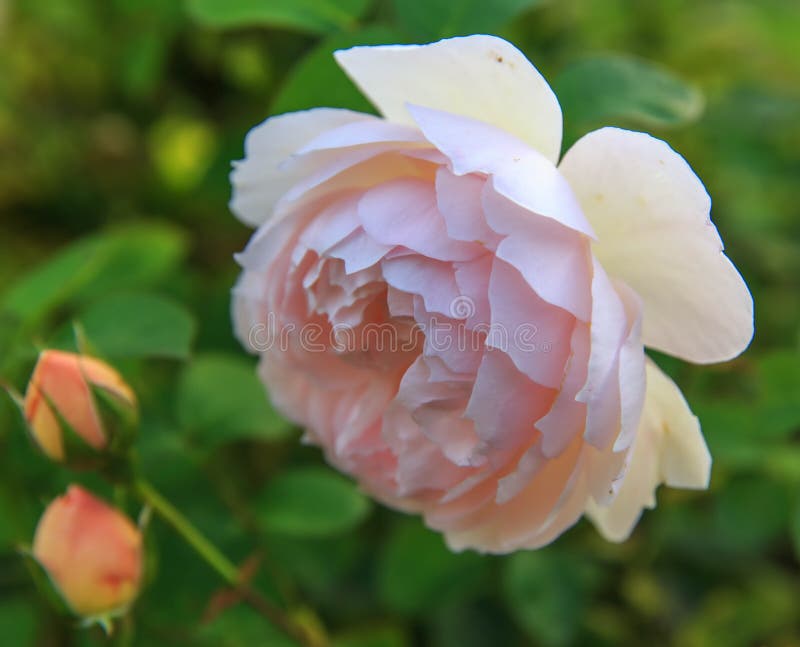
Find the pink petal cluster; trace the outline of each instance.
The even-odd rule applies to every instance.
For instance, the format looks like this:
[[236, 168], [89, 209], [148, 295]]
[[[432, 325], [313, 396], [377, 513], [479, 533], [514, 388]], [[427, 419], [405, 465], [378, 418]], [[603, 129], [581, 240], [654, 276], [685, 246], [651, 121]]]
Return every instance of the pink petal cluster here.
[[662, 142], [639, 133], [606, 128], [582, 138], [560, 161], [561, 115], [557, 100], [542, 77], [513, 45], [491, 36], [472, 36], [421, 46], [358, 48], [337, 53], [339, 63], [380, 110], [382, 118], [343, 110], [319, 109], [270, 118], [247, 135], [246, 158], [234, 169], [232, 209], [242, 220], [259, 228], [238, 260], [244, 271], [234, 291], [233, 314], [238, 337], [261, 357], [260, 374], [280, 411], [307, 430], [307, 440], [321, 446], [330, 462], [388, 505], [422, 514], [430, 527], [442, 531], [451, 547], [500, 552], [546, 545], [586, 513], [609, 539], [625, 538], [660, 482], [683, 487], [705, 487], [711, 462], [697, 424], [676, 386], [645, 357], [645, 344], [697, 362], [718, 361], [740, 353], [752, 335], [752, 302], [743, 281], [721, 252], [721, 243], [709, 218], [709, 198], [686, 162]]

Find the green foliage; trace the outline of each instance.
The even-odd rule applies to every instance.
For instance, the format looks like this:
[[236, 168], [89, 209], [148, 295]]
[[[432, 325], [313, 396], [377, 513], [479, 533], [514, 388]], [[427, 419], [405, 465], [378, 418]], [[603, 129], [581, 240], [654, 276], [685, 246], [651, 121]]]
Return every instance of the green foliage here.
[[773, 351], [759, 358], [755, 373], [755, 394], [745, 401], [728, 401], [719, 398], [701, 401], [694, 407], [702, 422], [705, 435], [713, 455], [725, 465], [743, 470], [764, 470], [783, 481], [800, 485], [800, 448], [790, 441], [800, 426], [800, 397], [796, 388], [800, 381], [800, 353], [791, 350]]
[[256, 645], [269, 645], [269, 647], [297, 647], [297, 643], [287, 638], [279, 631], [267, 622], [242, 605], [238, 606], [224, 612], [212, 621], [201, 628], [199, 632], [200, 644], [204, 647], [252, 647]]
[[[256, 559], [255, 582], [299, 616], [313, 607], [335, 647], [522, 647], [528, 645], [795, 646], [800, 635], [800, 279], [800, 238], [797, 179], [800, 175], [800, 62], [796, 55], [800, 8], [792, 2], [633, 0], [450, 0], [53, 0], [0, 2], [0, 378], [23, 390], [37, 350], [48, 342], [73, 348], [73, 322], [80, 322], [91, 345], [120, 368], [141, 399], [143, 418], [136, 448], [143, 473], [238, 564]], [[299, 444], [297, 431], [274, 410], [249, 359], [231, 334], [228, 294], [239, 270], [232, 258], [250, 235], [228, 212], [230, 159], [240, 159], [245, 132], [270, 114], [324, 105], [374, 111], [330, 56], [335, 49], [368, 44], [420, 42], [471, 32], [497, 33], [513, 41], [552, 83], [564, 110], [567, 143], [604, 124], [647, 130], [666, 140], [690, 162], [714, 198], [712, 217], [754, 295], [757, 337], [744, 357], [722, 365], [697, 367], [663, 356], [657, 360], [679, 384], [700, 421], [714, 460], [709, 492], [658, 490], [658, 509], [646, 512], [628, 542], [608, 545], [585, 521], [542, 551], [499, 557], [450, 553], [441, 537], [417, 520], [370, 503], [352, 483], [325, 466], [320, 450]], [[31, 447], [16, 409], [0, 398], [0, 635], [5, 646], [111, 645], [100, 631], [81, 631], [37, 594], [15, 547], [30, 540], [43, 505], [79, 475], [56, 468]], [[221, 582], [164, 523], [151, 523], [152, 579], [135, 606], [132, 645], [245, 646], [288, 644], [273, 627], [239, 604], [204, 622]]]
[[800, 560], [800, 497], [798, 497], [794, 504], [793, 508], [791, 512], [790, 527], [791, 536], [796, 556], [799, 562]]
[[405, 647], [409, 644], [406, 638], [401, 631], [393, 627], [379, 627], [377, 628], [369, 628], [347, 634], [338, 638], [334, 642], [334, 647]]
[[33, 607], [27, 599], [21, 598], [5, 598], [0, 606], [0, 634], [8, 644], [19, 645], [27, 645], [32, 644], [36, 634], [36, 619]]
[[608, 123], [612, 124], [629, 121], [641, 126], [673, 126], [686, 123], [698, 118], [703, 108], [703, 95], [667, 70], [650, 62], [629, 57], [608, 55], [589, 58], [576, 62], [565, 68], [555, 81], [554, 88], [561, 104], [567, 124], [571, 127]]
[[392, 0], [399, 24], [417, 41], [431, 41], [445, 37], [478, 33], [494, 33], [518, 14], [541, 4], [543, 0], [497, 0], [493, 2], [478, 0]]
[[179, 383], [176, 403], [178, 420], [182, 428], [198, 445], [210, 448], [234, 440], [248, 438], [267, 440], [277, 440], [286, 436], [290, 427], [274, 410], [268, 402], [264, 388], [258, 379], [253, 363], [242, 357], [217, 354], [197, 356], [184, 370]]
[[533, 641], [545, 645], [559, 645], [572, 644], [580, 626], [577, 620], [584, 616], [589, 605], [592, 591], [598, 582], [598, 572], [589, 560], [580, 555], [566, 554], [553, 549], [548, 549], [537, 552], [519, 553], [507, 560], [504, 571], [504, 593], [511, 612]]
[[24, 322], [32, 321], [65, 304], [83, 301], [114, 291], [151, 285], [175, 269], [185, 253], [185, 240], [179, 232], [170, 226], [152, 224], [121, 228], [92, 236], [77, 241], [15, 282], [0, 301], [4, 310]]
[[369, 5], [369, 0], [187, 0], [187, 6], [191, 15], [199, 21], [211, 26], [227, 28], [256, 25], [289, 28], [318, 33], [323, 33], [338, 29], [346, 29], [352, 27]]
[[388, 607], [400, 613], [413, 615], [429, 612], [440, 607], [450, 598], [460, 595], [474, 585], [485, 571], [483, 561], [474, 553], [455, 554], [447, 549], [441, 536], [425, 528], [416, 520], [398, 525], [386, 544], [380, 560], [378, 587], [381, 597]]
[[373, 112], [369, 102], [358, 90], [336, 63], [332, 52], [358, 45], [382, 44], [402, 41], [397, 33], [387, 28], [377, 26], [364, 29], [354, 33], [336, 35], [322, 41], [300, 61], [291, 71], [277, 95], [272, 106], [272, 112], [277, 114], [321, 106], [347, 108], [364, 112]]
[[77, 319], [92, 346], [100, 356], [110, 358], [143, 357], [159, 357], [185, 359], [189, 356], [196, 326], [192, 315], [178, 303], [155, 294], [147, 293], [127, 293], [121, 292], [96, 301], [79, 315]]
[[748, 554], [762, 552], [786, 532], [790, 512], [788, 493], [783, 485], [758, 477], [751, 476], [738, 478], [727, 484], [724, 490], [720, 492], [715, 503], [714, 527], [718, 534], [722, 548], [732, 552]]
[[370, 510], [370, 504], [367, 498], [357, 490], [355, 485], [347, 479], [329, 470], [318, 468], [297, 468], [275, 476], [258, 496], [255, 503], [258, 519], [265, 529], [272, 532], [301, 537], [321, 537], [338, 534], [352, 529], [362, 521]]

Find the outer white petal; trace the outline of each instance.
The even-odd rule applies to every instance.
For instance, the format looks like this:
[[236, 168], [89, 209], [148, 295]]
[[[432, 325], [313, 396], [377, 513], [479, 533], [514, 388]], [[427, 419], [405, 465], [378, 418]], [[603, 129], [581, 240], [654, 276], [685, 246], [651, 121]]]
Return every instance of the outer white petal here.
[[268, 219], [280, 197], [309, 171], [304, 168], [301, 173], [279, 168], [281, 163], [324, 132], [354, 122], [375, 120], [372, 116], [347, 110], [326, 108], [319, 108], [306, 111], [290, 113], [269, 118], [249, 132], [245, 140], [245, 159], [235, 163], [231, 178], [233, 193], [229, 206], [232, 212], [244, 223], [257, 227]]
[[630, 460], [623, 482], [615, 499], [607, 506], [600, 506], [591, 499], [586, 511], [602, 535], [610, 541], [623, 541], [630, 535], [644, 508], [655, 508], [655, 489], [662, 483], [675, 487], [694, 489], [707, 489], [710, 475], [711, 458], [701, 432], [698, 419], [692, 414], [678, 387], [649, 359], [646, 364], [647, 386], [644, 409], [640, 425], [631, 451]]
[[736, 356], [745, 349], [753, 335], [752, 297], [737, 270], [722, 252], [723, 244], [709, 216], [710, 199], [702, 184], [684, 159], [663, 142], [648, 135], [614, 128], [604, 128], [586, 135], [567, 152], [559, 168], [570, 183], [597, 236], [593, 251], [609, 274], [625, 281], [642, 297], [644, 304], [643, 342], [647, 345], [690, 361], [701, 363], [723, 361]]
[[556, 163], [561, 148], [562, 118], [558, 101], [547, 83], [521, 52], [508, 42], [494, 36], [476, 35], [444, 40], [428, 45], [357, 47], [335, 53], [336, 60], [362, 91], [388, 120], [404, 123], [413, 123], [405, 105], [411, 103], [477, 119], [501, 128], [521, 139]]

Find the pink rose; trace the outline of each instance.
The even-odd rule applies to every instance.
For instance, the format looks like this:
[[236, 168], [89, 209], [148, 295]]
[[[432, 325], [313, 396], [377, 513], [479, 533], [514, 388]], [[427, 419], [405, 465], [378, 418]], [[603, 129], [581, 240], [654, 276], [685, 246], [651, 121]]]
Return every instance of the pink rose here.
[[660, 482], [678, 487], [705, 488], [711, 461], [697, 422], [673, 382], [644, 356], [645, 345], [700, 364], [733, 358], [747, 346], [752, 334], [752, 301], [743, 280], [722, 252], [722, 243], [709, 218], [710, 199], [687, 163], [663, 142], [641, 133], [607, 127], [584, 136], [559, 162], [562, 129], [559, 103], [544, 79], [516, 48], [495, 36], [471, 36], [420, 46], [359, 47], [336, 53], [336, 59], [384, 117], [324, 108], [272, 117], [249, 132], [245, 158], [234, 169], [232, 211], [258, 230], [238, 260], [244, 271], [234, 290], [233, 316], [240, 341], [261, 355], [260, 374], [279, 410], [307, 430], [307, 439], [323, 448], [328, 460], [389, 506], [421, 513], [430, 527], [444, 532], [451, 548], [503, 552], [547, 544], [586, 513], [609, 539], [626, 538]]
[[35, 533], [32, 554], [45, 570], [65, 601], [76, 614], [89, 617], [114, 615], [125, 610], [138, 594], [141, 582], [143, 558], [143, 544], [141, 532], [127, 517], [78, 486], [72, 484], [64, 495], [51, 502], [40, 519]]

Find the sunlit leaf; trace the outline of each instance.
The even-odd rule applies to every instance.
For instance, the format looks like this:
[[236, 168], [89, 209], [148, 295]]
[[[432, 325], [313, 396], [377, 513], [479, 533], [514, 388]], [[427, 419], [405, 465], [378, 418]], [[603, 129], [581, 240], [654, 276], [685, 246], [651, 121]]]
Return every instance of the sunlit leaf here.
[[316, 537], [341, 533], [351, 529], [363, 520], [370, 508], [369, 502], [350, 481], [325, 468], [299, 468], [276, 475], [270, 480], [257, 498], [256, 511], [262, 525], [267, 530], [284, 534], [308, 537]]
[[217, 144], [215, 132], [211, 124], [205, 121], [184, 116], [171, 116], [158, 121], [149, 133], [149, 143], [154, 165], [164, 183], [175, 191], [187, 190], [196, 186], [203, 178], [212, 163]]

